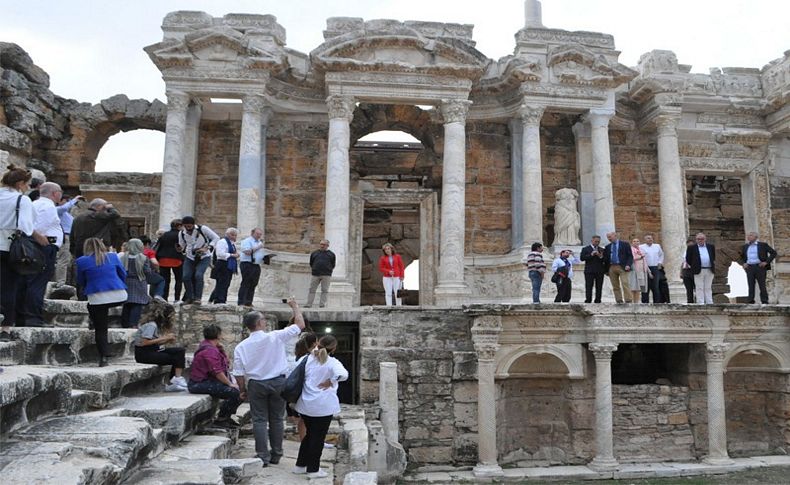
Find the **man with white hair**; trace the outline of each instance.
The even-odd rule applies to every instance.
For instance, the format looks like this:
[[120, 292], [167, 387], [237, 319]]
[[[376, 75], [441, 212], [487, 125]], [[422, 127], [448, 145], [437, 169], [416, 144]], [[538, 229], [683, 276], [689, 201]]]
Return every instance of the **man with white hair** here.
[[116, 246], [116, 250], [120, 250], [120, 245], [127, 239], [123, 229], [123, 223], [120, 213], [111, 205], [105, 199], [95, 198], [90, 202], [88, 211], [76, 217], [72, 223], [70, 251], [75, 260], [83, 255], [83, 247], [85, 240], [94, 237], [101, 238], [107, 247]]
[[18, 287], [18, 301], [23, 303], [17, 306], [17, 326], [41, 327], [45, 324], [43, 317], [43, 302], [48, 282], [54, 275], [58, 251], [63, 243], [63, 232], [57, 211], [56, 204], [62, 196], [62, 189], [58, 184], [51, 182], [45, 182], [39, 186], [39, 197], [32, 204], [35, 217], [35, 230], [46, 237], [49, 244], [41, 247], [45, 258], [45, 267], [43, 271], [37, 274], [24, 276]]
[[748, 304], [755, 304], [755, 285], [759, 283], [760, 293], [760, 300], [762, 304], [768, 304], [769, 300], [766, 284], [766, 279], [767, 271], [771, 269], [771, 264], [777, 255], [776, 251], [768, 244], [758, 240], [758, 233], [754, 232], [747, 233], [747, 243], [742, 247], [741, 254], [741, 259], [747, 276], [748, 288]]
[[214, 270], [215, 279], [217, 283], [215, 289], [212, 293], [210, 301], [217, 304], [223, 304], [227, 302], [227, 294], [233, 275], [237, 272], [238, 266], [239, 252], [236, 246], [238, 230], [232, 227], [225, 230], [225, 237], [220, 239], [215, 246], [215, 250], [216, 260]]

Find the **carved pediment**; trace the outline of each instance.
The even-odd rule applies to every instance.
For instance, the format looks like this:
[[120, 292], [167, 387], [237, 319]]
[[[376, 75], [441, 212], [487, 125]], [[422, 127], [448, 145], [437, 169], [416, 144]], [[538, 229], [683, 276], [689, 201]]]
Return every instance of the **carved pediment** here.
[[607, 87], [616, 87], [636, 77], [637, 73], [631, 69], [617, 62], [612, 62], [602, 55], [598, 54], [579, 44], [570, 44], [553, 48], [548, 55], [548, 65], [551, 69], [554, 76], [559, 82], [567, 84], [588, 85]]

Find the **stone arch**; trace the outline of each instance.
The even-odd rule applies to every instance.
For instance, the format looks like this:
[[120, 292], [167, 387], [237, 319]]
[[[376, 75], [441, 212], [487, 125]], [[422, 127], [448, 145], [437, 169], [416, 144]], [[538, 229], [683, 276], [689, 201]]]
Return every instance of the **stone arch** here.
[[[521, 377], [565, 377], [573, 379], [583, 379], [585, 375], [585, 362], [583, 348], [577, 344], [533, 344], [529, 345], [522, 345], [502, 354], [502, 357], [497, 359], [496, 378]], [[551, 372], [539, 372], [539, 368], [547, 368]], [[532, 359], [532, 362], [525, 362], [525, 356], [527, 360]]]
[[126, 132], [139, 129], [146, 129], [165, 132], [166, 105], [157, 99], [152, 102], [142, 99], [129, 100], [125, 95], [116, 95], [90, 107], [87, 111], [80, 116], [82, 123], [86, 128], [80, 148], [80, 168], [82, 172], [95, 172], [95, 163], [99, 152], [110, 137], [120, 132]]
[[725, 358], [725, 368], [729, 370], [736, 370], [743, 369], [754, 370], [777, 371], [790, 373], [790, 354], [788, 350], [771, 343], [752, 342], [748, 342], [736, 346], [729, 350]]

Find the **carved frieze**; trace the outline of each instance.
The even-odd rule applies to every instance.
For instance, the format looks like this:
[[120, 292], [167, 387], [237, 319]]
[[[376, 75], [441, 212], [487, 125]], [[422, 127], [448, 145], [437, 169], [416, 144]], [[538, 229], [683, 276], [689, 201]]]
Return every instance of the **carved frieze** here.
[[702, 158], [681, 156], [681, 166], [690, 172], [724, 174], [743, 175], [750, 172], [758, 162], [750, 160], [741, 160], [710, 158]]
[[636, 77], [637, 73], [629, 68], [616, 62], [611, 62], [601, 55], [594, 53], [584, 46], [576, 44], [556, 46], [550, 50], [547, 63], [556, 79], [561, 83], [576, 85], [588, 85], [606, 87], [616, 87]]
[[725, 130], [716, 134], [715, 139], [717, 143], [724, 144], [739, 144], [745, 146], [753, 147], [766, 145], [770, 140], [772, 135], [769, 131], [763, 130]]
[[674, 52], [667, 50], [653, 50], [642, 55], [638, 62], [638, 68], [639, 74], [643, 77], [648, 77], [655, 74], [671, 74], [680, 73], [677, 57]]
[[713, 113], [701, 113], [698, 115], [697, 122], [703, 124], [718, 124], [732, 126], [743, 126], [745, 127], [760, 126], [764, 125], [763, 118], [758, 115], [730, 113]]
[[590, 32], [571, 31], [556, 29], [522, 29], [516, 35], [516, 41], [519, 43], [527, 42], [532, 43], [538, 42], [542, 43], [561, 44], [572, 43], [614, 49], [614, 39], [612, 35]]

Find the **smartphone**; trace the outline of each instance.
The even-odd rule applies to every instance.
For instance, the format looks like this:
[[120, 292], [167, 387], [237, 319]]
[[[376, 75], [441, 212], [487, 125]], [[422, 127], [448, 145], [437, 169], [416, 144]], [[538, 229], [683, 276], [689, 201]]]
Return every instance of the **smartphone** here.
[[288, 299], [284, 298], [280, 301], [282, 301], [282, 303], [286, 304], [288, 303]]

